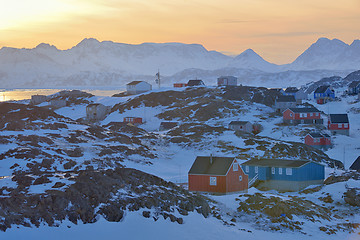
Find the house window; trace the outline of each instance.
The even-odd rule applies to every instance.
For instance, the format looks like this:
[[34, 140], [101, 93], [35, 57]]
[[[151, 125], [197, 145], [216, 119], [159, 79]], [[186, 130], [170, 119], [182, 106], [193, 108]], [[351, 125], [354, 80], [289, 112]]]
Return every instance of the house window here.
[[290, 113], [290, 117], [293, 117], [293, 113]]
[[344, 128], [348, 128], [348, 123], [345, 123], [344, 126]]
[[271, 167], [271, 173], [274, 174], [275, 174], [275, 167]]
[[290, 120], [290, 123], [293, 123], [293, 120]]
[[300, 117], [306, 118], [307, 117], [307, 113], [300, 113]]
[[313, 115], [313, 113], [310, 113], [309, 116], [312, 117]]
[[216, 186], [217, 184], [217, 177], [210, 177], [210, 185], [212, 186]]
[[255, 173], [258, 173], [258, 166], [255, 166]]
[[342, 128], [342, 124], [338, 124], [338, 128]]
[[240, 183], [242, 180], [242, 176], [240, 174], [239, 179]]
[[304, 124], [304, 120], [301, 120], [301, 124]]
[[279, 175], [282, 175], [282, 168], [279, 168]]
[[245, 166], [245, 169], [246, 173], [249, 173], [249, 166]]
[[238, 171], [238, 165], [239, 164], [235, 163], [233, 165], [233, 171]]
[[286, 175], [292, 175], [292, 168], [286, 168]]

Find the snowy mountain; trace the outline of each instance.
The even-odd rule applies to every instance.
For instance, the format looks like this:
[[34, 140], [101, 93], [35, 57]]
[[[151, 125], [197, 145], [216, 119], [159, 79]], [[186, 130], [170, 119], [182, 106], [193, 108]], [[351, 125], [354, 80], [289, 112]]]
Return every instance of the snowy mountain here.
[[233, 67], [245, 69], [255, 69], [260, 70], [266, 72], [276, 72], [280, 70], [278, 65], [270, 63], [266, 61], [259, 55], [251, 49], [247, 49], [242, 53], [234, 58], [230, 64], [228, 66]]
[[290, 69], [299, 70], [303, 70], [305, 69], [310, 70], [321, 69], [336, 70], [355, 69], [360, 69], [360, 45], [359, 40], [355, 40], [351, 45], [346, 44], [340, 40], [336, 39], [331, 40], [326, 38], [319, 38], [317, 42], [313, 44], [292, 63], [289, 66]]
[[[345, 71], [344, 76], [352, 70], [360, 69], [360, 40], [355, 40], [350, 46], [336, 39], [332, 40], [321, 38], [301, 55], [292, 64], [280, 65], [269, 63], [250, 48], [234, 58], [215, 51], [209, 51], [199, 44], [168, 43], [146, 43], [135, 45], [105, 41], [101, 42], [92, 38], [82, 40], [78, 45], [66, 50], [59, 50], [54, 46], [43, 43], [32, 49], [20, 49], [4, 47], [0, 50], [0, 79], [3, 88], [26, 87], [88, 86], [106, 86], [110, 85], [123, 86], [128, 82], [135, 79], [139, 79], [153, 82], [155, 73], [159, 70], [163, 76], [173, 79], [183, 71], [206, 72], [212, 85], [218, 76], [217, 72], [222, 72], [222, 75], [234, 75], [238, 77], [243, 77], [232, 73], [247, 71], [253, 75], [260, 74], [252, 78], [267, 80], [261, 76], [269, 74], [281, 74], [285, 76], [289, 75], [288, 70], [297, 71], [297, 82], [304, 82], [309, 80], [307, 71], [317, 70]], [[329, 72], [323, 72], [321, 77], [330, 76]], [[191, 75], [186, 79], [197, 77], [202, 77]], [[286, 84], [292, 79], [285, 79]], [[283, 82], [282, 78], [277, 82]]]

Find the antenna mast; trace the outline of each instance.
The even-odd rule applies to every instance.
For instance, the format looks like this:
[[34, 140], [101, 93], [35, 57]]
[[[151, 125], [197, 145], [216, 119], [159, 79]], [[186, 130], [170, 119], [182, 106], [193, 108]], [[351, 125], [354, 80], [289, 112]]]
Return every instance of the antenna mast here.
[[158, 84], [158, 88], [160, 89], [160, 74], [159, 69], [158, 71], [155, 76], [156, 76], [155, 82]]

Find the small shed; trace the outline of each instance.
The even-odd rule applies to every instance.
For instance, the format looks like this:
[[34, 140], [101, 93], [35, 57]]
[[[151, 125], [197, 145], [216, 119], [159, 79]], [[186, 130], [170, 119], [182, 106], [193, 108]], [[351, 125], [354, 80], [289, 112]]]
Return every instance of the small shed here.
[[218, 78], [217, 81], [218, 86], [237, 86], [237, 78], [233, 76], [222, 76]]
[[356, 170], [356, 171], [360, 172], [360, 155], [353, 163], [350, 167], [349, 169], [352, 170]]
[[238, 192], [247, 190], [248, 186], [248, 178], [239, 165], [238, 161], [233, 157], [225, 157], [203, 156], [198, 156], [195, 160], [191, 168], [188, 173], [189, 191], [194, 191], [224, 194], [232, 192]]
[[174, 82], [173, 87], [178, 88], [187, 87], [187, 84], [185, 83], [175, 83]]
[[250, 133], [253, 131], [253, 127], [251, 123], [248, 121], [231, 121], [229, 124], [229, 128], [235, 131], [244, 131]]
[[178, 122], [161, 122], [159, 129], [159, 131], [162, 131], [169, 130], [178, 126]]
[[292, 95], [281, 95], [275, 100], [275, 104], [274, 107], [276, 112], [281, 113], [288, 108], [295, 108], [297, 103], [295, 97]]
[[30, 104], [35, 105], [45, 102], [49, 99], [48, 98], [46, 95], [32, 95], [31, 97]]
[[322, 149], [326, 150], [330, 148], [331, 148], [332, 144], [331, 143], [331, 137], [327, 134], [325, 133], [311, 132], [306, 135], [304, 140], [306, 145], [312, 146], [313, 147], [317, 149]]
[[205, 86], [204, 82], [201, 80], [195, 79], [197, 80], [189, 80], [187, 84], [187, 86]]
[[50, 105], [49, 106], [54, 109], [62, 108], [63, 107], [67, 106], [67, 101], [63, 99], [53, 99], [50, 101]]
[[330, 114], [328, 118], [328, 130], [330, 130], [333, 135], [337, 134], [341, 134], [349, 136], [349, 132], [350, 126], [348, 116], [347, 114]]
[[258, 182], [258, 187], [262, 189], [274, 189], [280, 191], [298, 191], [310, 185], [318, 185], [323, 184], [325, 175], [325, 166], [319, 163], [307, 160], [297, 160], [275, 159], [263, 159], [252, 159], [240, 165], [249, 178], [249, 184], [256, 181]]
[[143, 123], [142, 118], [138, 117], [124, 117], [123, 122], [126, 123], [130, 123], [136, 125], [142, 124]]
[[145, 92], [152, 90], [152, 85], [144, 81], [132, 81], [126, 85], [127, 90], [127, 94], [137, 94]]
[[98, 103], [95, 103], [87, 105], [86, 110], [86, 116], [87, 120], [94, 121], [100, 121], [104, 119], [109, 112], [109, 107], [103, 105], [103, 104]]

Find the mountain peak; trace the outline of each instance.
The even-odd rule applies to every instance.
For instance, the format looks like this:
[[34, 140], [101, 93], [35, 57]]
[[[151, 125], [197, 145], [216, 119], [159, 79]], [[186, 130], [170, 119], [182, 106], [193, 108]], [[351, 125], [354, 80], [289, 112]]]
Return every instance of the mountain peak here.
[[341, 46], [348, 46], [347, 44], [340, 40], [335, 38], [333, 39], [332, 40], [324, 37], [320, 38], [312, 45], [315, 46], [325, 46], [325, 45], [327, 46], [332, 45], [332, 46], [336, 45]]
[[100, 43], [101, 42], [94, 38], [85, 38], [75, 46], [78, 46], [76, 47], [81, 46], [89, 46], [96, 45]]
[[252, 49], [248, 49], [246, 50], [237, 56], [236, 55], [236, 59], [243, 58], [255, 58], [262, 59], [262, 60], [264, 59], [253, 50]]
[[53, 49], [58, 50], [56, 47], [56, 46], [48, 44], [49, 43], [41, 43], [37, 45], [35, 49]]

